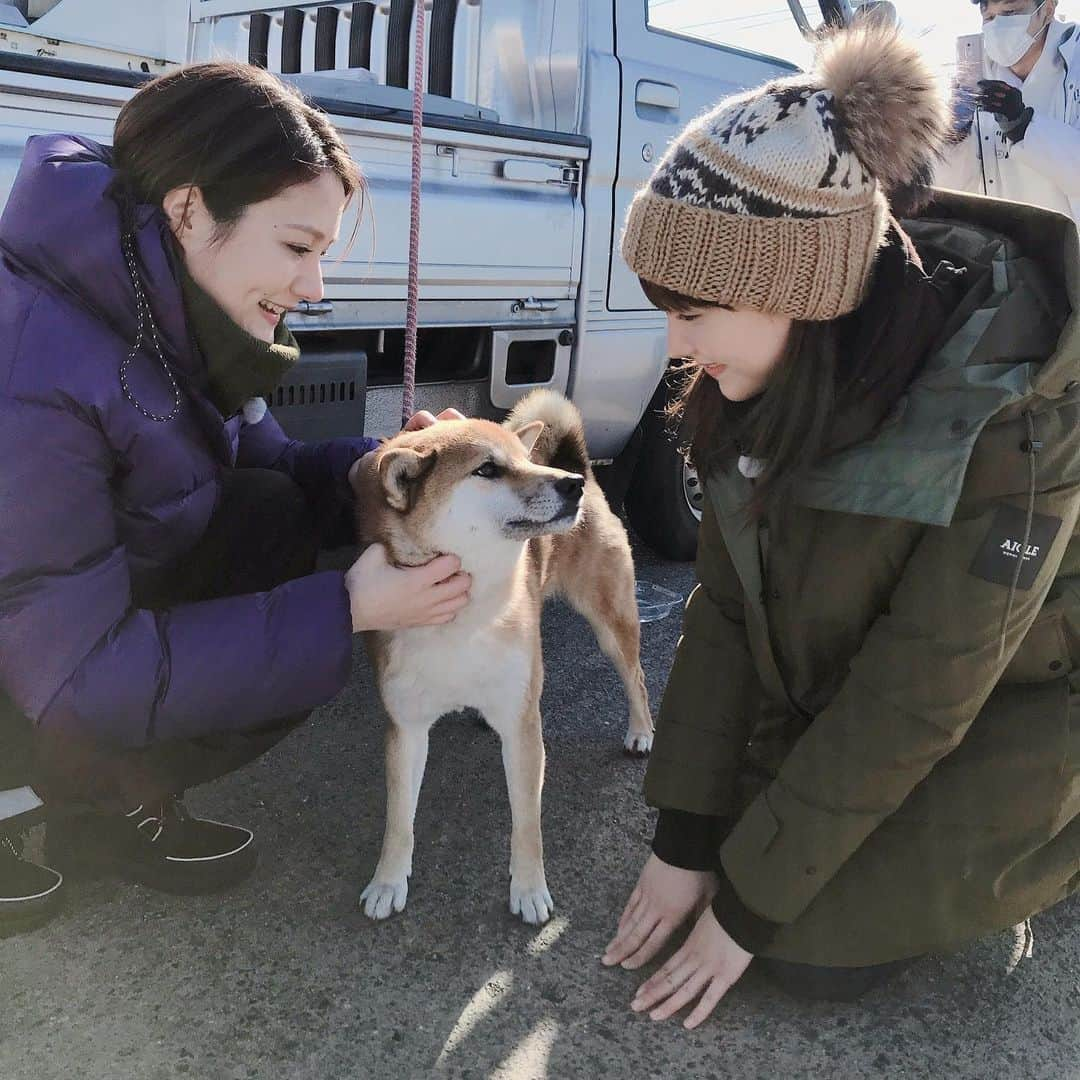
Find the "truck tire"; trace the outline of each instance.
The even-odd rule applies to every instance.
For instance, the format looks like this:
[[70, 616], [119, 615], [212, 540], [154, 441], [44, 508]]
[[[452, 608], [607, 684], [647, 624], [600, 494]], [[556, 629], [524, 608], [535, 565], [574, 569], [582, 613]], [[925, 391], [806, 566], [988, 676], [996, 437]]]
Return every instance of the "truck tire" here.
[[626, 493], [625, 505], [628, 518], [635, 532], [658, 556], [677, 561], [692, 561], [696, 553], [698, 528], [701, 518], [701, 505], [704, 495], [696, 473], [679, 452], [675, 436], [668, 428], [662, 414], [667, 398], [667, 384], [664, 380], [642, 422], [643, 436], [637, 465]]

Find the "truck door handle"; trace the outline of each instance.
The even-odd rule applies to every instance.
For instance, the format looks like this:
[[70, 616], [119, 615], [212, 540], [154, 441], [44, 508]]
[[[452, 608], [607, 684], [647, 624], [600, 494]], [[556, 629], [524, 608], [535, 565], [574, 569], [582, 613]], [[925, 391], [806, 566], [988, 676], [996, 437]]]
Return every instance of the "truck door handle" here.
[[518, 314], [523, 311], [530, 312], [548, 312], [557, 310], [558, 305], [555, 301], [541, 300], [530, 297], [529, 298], [515, 301], [511, 306], [511, 314]]
[[564, 176], [564, 170], [562, 166], [541, 161], [526, 159], [506, 159], [501, 164], [502, 175], [504, 179], [522, 182], [543, 184], [567, 182]]
[[644, 105], [671, 110], [678, 110], [680, 106], [680, 92], [678, 87], [672, 84], [658, 82], [650, 80], [639, 80], [636, 86], [636, 93], [635, 100], [638, 105]]
[[308, 316], [327, 315], [333, 313], [333, 305], [332, 301], [326, 300], [316, 301], [300, 300], [295, 307], [298, 313]]

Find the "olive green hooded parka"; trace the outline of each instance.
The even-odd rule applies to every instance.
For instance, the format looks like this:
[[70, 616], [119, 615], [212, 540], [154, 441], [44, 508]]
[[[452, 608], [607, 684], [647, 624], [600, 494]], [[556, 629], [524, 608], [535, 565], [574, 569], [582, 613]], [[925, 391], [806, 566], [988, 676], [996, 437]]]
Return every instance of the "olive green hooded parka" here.
[[645, 793], [652, 806], [737, 818], [717, 856], [742, 905], [780, 926], [764, 955], [813, 964], [861, 966], [958, 946], [982, 934], [1010, 926], [1080, 890], [1080, 389], [1080, 285], [1077, 232], [1071, 220], [1033, 208], [940, 192], [926, 215], [904, 224], [928, 268], [943, 258], [967, 269], [966, 288], [934, 350], [892, 412], [869, 438], [822, 460], [788, 506], [754, 526], [745, 512], [751, 483], [730, 463], [709, 473], [693, 591], [659, 719]]

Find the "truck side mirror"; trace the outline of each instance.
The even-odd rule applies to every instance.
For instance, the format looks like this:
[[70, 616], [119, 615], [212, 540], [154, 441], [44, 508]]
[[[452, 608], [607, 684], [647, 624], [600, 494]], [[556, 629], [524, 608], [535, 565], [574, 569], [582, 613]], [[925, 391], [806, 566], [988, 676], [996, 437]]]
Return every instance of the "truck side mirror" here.
[[846, 0], [818, 0], [824, 22], [818, 27], [811, 26], [800, 0], [788, 0], [788, 6], [803, 37], [808, 40], [817, 40], [826, 28], [849, 25], [858, 20], [886, 26], [896, 26], [898, 20], [895, 4], [887, 0], [855, 0], [854, 4]]
[[854, 8], [853, 15], [854, 19], [871, 24], [889, 27], [896, 27], [898, 23], [898, 17], [895, 4], [887, 0], [870, 0]]

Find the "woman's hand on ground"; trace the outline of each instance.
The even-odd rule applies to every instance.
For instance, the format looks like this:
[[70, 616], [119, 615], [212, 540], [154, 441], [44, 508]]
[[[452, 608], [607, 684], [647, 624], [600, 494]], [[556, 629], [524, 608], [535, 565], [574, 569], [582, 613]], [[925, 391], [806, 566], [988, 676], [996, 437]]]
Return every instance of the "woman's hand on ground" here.
[[684, 1022], [684, 1028], [693, 1029], [707, 1018], [721, 999], [745, 972], [754, 956], [737, 945], [719, 923], [710, 907], [705, 909], [685, 943], [655, 974], [640, 987], [630, 1007], [637, 1012], [650, 1010], [651, 1020], [664, 1020], [695, 999], [700, 999]]
[[649, 858], [620, 918], [616, 935], [607, 947], [601, 962], [609, 966], [620, 964], [627, 969], [636, 969], [649, 961], [687, 917], [698, 912], [711, 898], [717, 888], [715, 873], [685, 870], [667, 864], [653, 854]]
[[400, 568], [389, 563], [384, 545], [374, 544], [365, 550], [345, 574], [345, 585], [349, 595], [353, 632], [372, 630], [390, 630], [447, 623], [468, 603], [471, 576], [460, 572], [460, 560], [454, 555], [441, 556], [422, 566]]
[[465, 420], [466, 418], [461, 412], [453, 408], [448, 408], [443, 410], [436, 416], [429, 411], [423, 410], [414, 414], [405, 425], [403, 431], [414, 431], [421, 430], [443, 420]]

